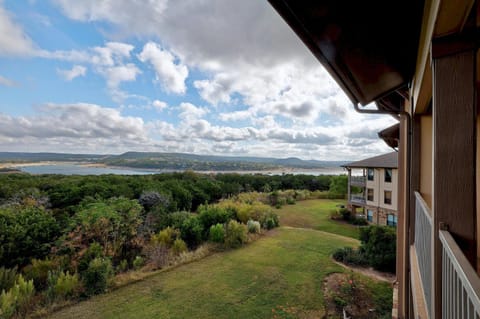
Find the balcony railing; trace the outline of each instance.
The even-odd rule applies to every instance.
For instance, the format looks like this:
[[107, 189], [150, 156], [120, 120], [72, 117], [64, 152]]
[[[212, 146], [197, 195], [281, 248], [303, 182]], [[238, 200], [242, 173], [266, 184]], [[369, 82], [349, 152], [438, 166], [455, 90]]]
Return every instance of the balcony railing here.
[[350, 202], [353, 202], [365, 204], [365, 196], [362, 194], [351, 194], [350, 197]]
[[442, 244], [442, 318], [448, 319], [452, 318], [459, 319], [476, 319], [480, 318], [480, 279], [471, 265], [449, 232], [440, 230], [439, 237]]
[[365, 185], [366, 183], [366, 177], [364, 176], [351, 176], [350, 178], [350, 182], [351, 184], [360, 185]]
[[418, 261], [418, 265], [423, 291], [425, 302], [427, 306], [427, 310], [430, 316], [432, 292], [432, 230], [432, 219], [430, 210], [420, 194], [415, 192], [416, 201], [415, 214], [415, 235], [414, 246]]

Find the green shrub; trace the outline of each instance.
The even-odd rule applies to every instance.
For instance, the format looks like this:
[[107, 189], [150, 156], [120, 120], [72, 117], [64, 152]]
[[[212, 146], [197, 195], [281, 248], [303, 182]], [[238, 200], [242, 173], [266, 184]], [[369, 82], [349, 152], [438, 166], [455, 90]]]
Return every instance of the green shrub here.
[[213, 242], [219, 243], [223, 243], [225, 238], [225, 232], [224, 225], [220, 224], [215, 224], [217, 225], [212, 225], [209, 230], [209, 240]]
[[190, 214], [183, 222], [180, 227], [181, 238], [186, 242], [189, 247], [195, 247], [202, 242], [203, 232], [203, 227], [198, 217], [192, 214]]
[[44, 290], [47, 286], [47, 282], [48, 276], [49, 271], [53, 271], [58, 270], [59, 266], [56, 260], [48, 259], [40, 260], [36, 259], [32, 259], [32, 264], [27, 266], [22, 270], [27, 280], [33, 280], [36, 289], [40, 291], [40, 290]]
[[4, 290], [7, 291], [14, 285], [17, 278], [17, 268], [15, 267], [10, 269], [8, 268], [0, 267], [0, 292]]
[[288, 205], [292, 205], [296, 204], [296, 200], [294, 198], [290, 197], [289, 196], [286, 200], [286, 202]]
[[247, 228], [249, 233], [260, 233], [261, 227], [260, 223], [258, 221], [248, 220], [247, 224]]
[[198, 209], [198, 216], [205, 230], [208, 230], [211, 226], [219, 223], [223, 224], [227, 222], [234, 217], [234, 212], [230, 209], [229, 209], [214, 205], [201, 205]]
[[57, 299], [62, 300], [75, 296], [80, 292], [81, 288], [81, 283], [79, 279], [78, 274], [71, 275], [68, 271], [66, 273], [62, 271], [60, 272], [49, 272], [49, 276], [48, 283], [49, 281], [49, 286], [47, 290], [47, 295], [51, 302], [52, 301]]
[[129, 267], [128, 262], [126, 259], [124, 259], [118, 264], [117, 268], [117, 272], [125, 272], [127, 271]]
[[145, 261], [143, 257], [137, 255], [133, 261], [133, 267], [136, 271], [145, 265]]
[[172, 251], [175, 255], [179, 255], [179, 254], [187, 251], [187, 246], [185, 242], [182, 239], [178, 238], [174, 241], [174, 242], [172, 246]]
[[168, 227], [162, 230], [157, 234], [152, 235], [151, 241], [155, 244], [163, 244], [167, 247], [171, 247], [174, 241], [179, 237], [180, 237], [180, 231], [176, 229], [170, 228], [172, 227]]
[[361, 266], [367, 265], [368, 261], [365, 258], [365, 257], [360, 250], [356, 250], [350, 247], [343, 247], [345, 248], [340, 248], [334, 251], [333, 256], [333, 258], [337, 261], [347, 264]]
[[12, 288], [7, 291], [2, 291], [0, 295], [0, 314], [2, 314], [2, 318], [10, 318], [16, 314], [20, 317], [24, 316], [31, 306], [35, 291], [33, 280], [25, 280], [22, 275], [19, 275], [15, 283]]
[[90, 296], [98, 294], [105, 292], [108, 286], [110, 280], [113, 274], [111, 262], [108, 258], [96, 258], [91, 261], [90, 262], [88, 267], [85, 271], [82, 278], [86, 290], [86, 294]]
[[227, 224], [225, 234], [225, 244], [227, 247], [234, 248], [238, 247], [244, 244], [247, 240], [247, 230], [246, 226], [237, 222], [237, 221], [232, 220]]
[[342, 216], [343, 220], [348, 221], [350, 220], [352, 216], [350, 210], [349, 210], [346, 208], [341, 208], [339, 211], [340, 215]]
[[261, 224], [264, 229], [272, 229], [279, 226], [279, 222], [278, 215], [272, 212], [266, 214], [261, 221]]
[[103, 257], [103, 250], [102, 246], [98, 243], [94, 242], [88, 248], [79, 260], [79, 262], [77, 268], [78, 273], [81, 275], [86, 271], [89, 266], [90, 262], [94, 259]]
[[364, 218], [360, 217], [353, 217], [350, 222], [354, 225], [360, 226], [364, 226], [368, 225], [368, 221]]
[[378, 270], [392, 272], [390, 273], [395, 273], [396, 263], [396, 232], [395, 228], [387, 226], [381, 226], [371, 225], [373, 226], [365, 227], [360, 229], [360, 235], [361, 245], [360, 250], [364, 253], [369, 265]]

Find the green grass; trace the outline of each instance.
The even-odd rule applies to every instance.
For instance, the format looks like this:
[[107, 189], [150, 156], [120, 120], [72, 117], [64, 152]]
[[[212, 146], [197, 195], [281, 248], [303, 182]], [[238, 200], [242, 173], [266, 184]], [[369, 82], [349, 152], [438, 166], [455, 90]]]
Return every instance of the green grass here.
[[[329, 220], [329, 211], [342, 201], [326, 200], [309, 200], [286, 206], [276, 212], [280, 215], [282, 226], [256, 241], [242, 248], [214, 254], [201, 260], [153, 275], [141, 281], [66, 308], [53, 314], [51, 318], [226, 318], [273, 318], [275, 314], [280, 318], [321, 318], [324, 314], [323, 281], [329, 273], [347, 271], [333, 262], [330, 256], [335, 249], [346, 246], [358, 246], [358, 230], [353, 226]], [[385, 298], [391, 298], [391, 290], [386, 283], [378, 284], [367, 278], [371, 283], [371, 289], [379, 293], [374, 295], [380, 303]], [[290, 314], [285, 309], [294, 313]]]
[[322, 283], [325, 276], [330, 273], [344, 270], [330, 260], [329, 255], [338, 247], [359, 245], [356, 240], [335, 235], [311, 230], [282, 227], [265, 237], [243, 248], [213, 255], [199, 261], [150, 277], [145, 280], [119, 289], [110, 293], [102, 295], [55, 313], [51, 318], [235, 318], [271, 318], [273, 307], [292, 305], [297, 313], [309, 314], [319, 318], [323, 312], [323, 304]]
[[322, 200], [312, 200], [300, 201], [295, 205], [286, 205], [275, 211], [280, 216], [280, 224], [293, 227], [304, 228], [310, 228], [349, 237], [359, 239], [359, 230], [358, 226], [354, 226], [343, 222], [335, 221], [330, 219], [330, 211], [336, 208], [336, 205], [341, 204], [345, 205], [345, 201], [339, 200], [331, 200], [326, 199]]

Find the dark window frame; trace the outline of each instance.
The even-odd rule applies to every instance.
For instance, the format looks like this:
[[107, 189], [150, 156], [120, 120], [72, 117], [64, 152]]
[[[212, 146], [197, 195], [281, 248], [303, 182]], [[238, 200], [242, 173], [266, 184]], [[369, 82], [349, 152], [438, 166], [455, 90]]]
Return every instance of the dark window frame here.
[[367, 168], [367, 180], [370, 181], [374, 181], [374, 169], [372, 168]]
[[[384, 193], [384, 204], [392, 205], [392, 191], [388, 190], [385, 190]], [[386, 197], [387, 193], [391, 193], [390, 194], [389, 198]]]
[[[374, 201], [374, 189], [372, 188], [367, 188], [367, 201]], [[371, 198], [369, 192], [369, 191], [371, 191]]]
[[[384, 171], [384, 182], [389, 183], [393, 182], [392, 181], [393, 170], [390, 168], [385, 168]], [[388, 174], [386, 173], [389, 172]]]

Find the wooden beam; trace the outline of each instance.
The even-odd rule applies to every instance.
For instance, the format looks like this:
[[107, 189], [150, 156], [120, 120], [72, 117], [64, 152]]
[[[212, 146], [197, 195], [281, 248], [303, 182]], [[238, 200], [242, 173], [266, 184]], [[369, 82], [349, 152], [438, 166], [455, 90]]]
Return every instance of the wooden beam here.
[[471, 263], [475, 266], [476, 256], [476, 180], [476, 118], [477, 114], [476, 105], [475, 63], [476, 57], [475, 50], [437, 58], [433, 60], [433, 158], [434, 162], [433, 193], [433, 221], [434, 225], [433, 238], [433, 289], [434, 293], [432, 318], [441, 318], [441, 287], [442, 281], [441, 244], [438, 236], [440, 223], [448, 225], [449, 230]]

